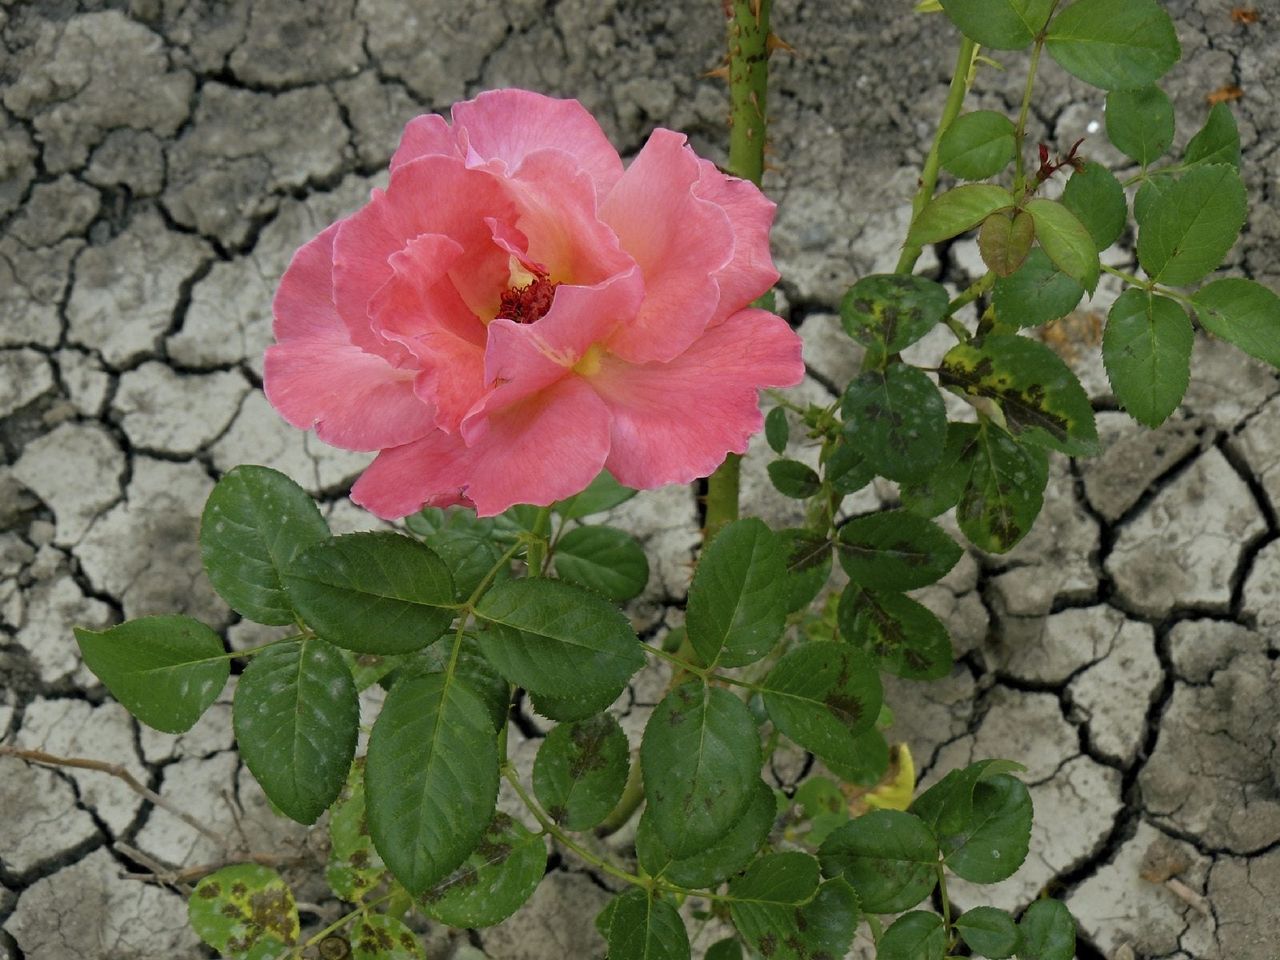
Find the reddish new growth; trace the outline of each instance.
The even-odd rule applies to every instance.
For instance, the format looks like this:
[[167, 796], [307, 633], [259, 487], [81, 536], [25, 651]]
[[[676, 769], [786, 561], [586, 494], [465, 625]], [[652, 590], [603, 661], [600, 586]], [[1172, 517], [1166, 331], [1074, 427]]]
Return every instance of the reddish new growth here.
[[1039, 144], [1039, 156], [1040, 164], [1036, 177], [1036, 185], [1043, 183], [1059, 170], [1070, 165], [1076, 172], [1083, 172], [1086, 164], [1084, 158], [1077, 156], [1077, 152], [1085, 138], [1081, 138], [1074, 143], [1066, 156], [1051, 161], [1048, 145]]
[[500, 306], [495, 318], [504, 318], [523, 324], [533, 323], [546, 314], [551, 307], [557, 282], [552, 282], [547, 274], [537, 274], [531, 283], [521, 287], [509, 287], [502, 295]]

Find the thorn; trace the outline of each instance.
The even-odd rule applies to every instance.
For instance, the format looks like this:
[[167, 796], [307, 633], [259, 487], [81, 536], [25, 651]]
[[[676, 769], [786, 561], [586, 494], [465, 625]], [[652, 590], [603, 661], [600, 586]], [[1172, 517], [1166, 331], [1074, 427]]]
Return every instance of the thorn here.
[[776, 50], [782, 49], [789, 54], [796, 56], [797, 52], [794, 47], [771, 31], [766, 38], [766, 51], [767, 55], [771, 55]]
[[730, 74], [730, 69], [727, 63], [703, 74], [704, 78], [722, 79], [728, 81]]

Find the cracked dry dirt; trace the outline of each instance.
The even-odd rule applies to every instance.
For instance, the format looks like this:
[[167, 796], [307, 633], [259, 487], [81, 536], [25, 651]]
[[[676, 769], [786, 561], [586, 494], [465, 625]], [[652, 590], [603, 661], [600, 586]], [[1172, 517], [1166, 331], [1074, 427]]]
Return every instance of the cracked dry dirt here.
[[[724, 90], [705, 75], [718, 61], [722, 27], [714, 0], [4, 0], [0, 8], [0, 735], [8, 745], [113, 761], [213, 830], [217, 843], [100, 772], [46, 769], [0, 758], [0, 956], [10, 960], [154, 960], [206, 956], [187, 928], [180, 896], [120, 874], [187, 868], [249, 851], [318, 863], [320, 840], [275, 817], [235, 756], [226, 701], [180, 738], [138, 727], [80, 664], [70, 630], [150, 613], [187, 612], [224, 629], [231, 646], [259, 642], [262, 630], [236, 621], [199, 572], [196, 519], [216, 476], [241, 461], [283, 469], [322, 499], [336, 531], [373, 526], [343, 495], [365, 458], [331, 450], [282, 424], [259, 391], [273, 287], [294, 248], [377, 186], [405, 119], [492, 86], [519, 85], [583, 99], [626, 155], [658, 124], [685, 130], [702, 153], [723, 160]], [[1085, 312], [1050, 335], [1094, 396], [1106, 452], [1093, 462], [1058, 461], [1038, 528], [1007, 557], [967, 556], [944, 582], [919, 594], [952, 627], [958, 659], [951, 677], [935, 684], [892, 684], [896, 739], [909, 743], [927, 781], [976, 757], [1005, 756], [1025, 763], [1037, 810], [1032, 852], [1022, 872], [992, 892], [955, 888], [956, 901], [1022, 907], [1043, 888], [1067, 900], [1081, 924], [1080, 957], [1276, 960], [1280, 943], [1280, 378], [1220, 343], [1200, 342], [1186, 404], [1160, 431], [1144, 432], [1117, 411], [1096, 356], [1100, 312]], [[799, 393], [821, 399], [847, 380], [858, 360], [832, 314], [842, 289], [862, 274], [892, 267], [929, 124], [939, 114], [955, 42], [942, 19], [909, 16], [909, 0], [779, 0], [774, 21], [797, 54], [776, 59], [771, 193], [781, 204], [775, 238], [785, 310], [806, 339], [811, 375]], [[1231, 267], [1280, 286], [1279, 113], [1268, 101], [1280, 83], [1280, 14], [1262, 1], [1259, 24], [1235, 24], [1227, 0], [1169, 0], [1187, 58], [1167, 80], [1178, 105], [1179, 145], [1200, 125], [1208, 93], [1235, 85], [1253, 213]], [[433, 957], [547, 960], [604, 953], [590, 922], [608, 886], [569, 857], [557, 857], [532, 902], [505, 925], [476, 933], [426, 932]], [[630, 609], [639, 628], [657, 634], [680, 621], [698, 520], [693, 493], [675, 488], [637, 497], [612, 520], [639, 530], [654, 560], [650, 587]], [[1038, 137], [1060, 149], [1084, 135], [1089, 157], [1122, 165], [1101, 134], [1102, 98], [1046, 64], [1034, 118]], [[798, 509], [769, 490], [758, 447], [748, 462], [745, 509], [784, 521]], [[634, 740], [666, 680], [659, 669], [643, 672], [618, 708]], [[984, 70], [972, 107], [1011, 108], [1022, 84], [1016, 56], [1007, 73]], [[957, 286], [980, 269], [973, 244], [957, 243], [928, 256], [927, 270]], [[308, 920], [333, 916], [314, 868], [297, 872]], [[542, 727], [530, 715], [513, 741], [518, 759], [530, 762]], [[778, 755], [772, 773], [786, 787], [806, 769], [803, 756]], [[883, 486], [851, 499], [853, 512], [893, 501]], [[912, 360], [938, 356], [943, 335], [913, 348]], [[1103, 287], [1093, 309], [1103, 312], [1117, 291]]]

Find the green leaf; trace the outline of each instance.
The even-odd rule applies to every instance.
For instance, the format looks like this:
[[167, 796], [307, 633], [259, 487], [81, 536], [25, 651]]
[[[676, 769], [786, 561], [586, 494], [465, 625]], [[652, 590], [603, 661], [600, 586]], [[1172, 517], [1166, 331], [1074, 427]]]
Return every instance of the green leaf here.
[[398, 680], [389, 693], [369, 739], [365, 782], [368, 823], [376, 848], [395, 877], [412, 894], [420, 894], [459, 866], [478, 845], [492, 817], [497, 795], [499, 764], [496, 733], [483, 702], [461, 679], [445, 674], [408, 675]]
[[1092, 406], [1078, 379], [1060, 358], [1044, 344], [1020, 336], [992, 335], [984, 338], [980, 346], [970, 342], [961, 343], [951, 349], [943, 359], [939, 377], [944, 385], [955, 387], [966, 394], [996, 401], [1002, 410], [1010, 432], [1030, 442], [1050, 447], [1072, 456], [1091, 456], [1097, 453], [1098, 442]]
[[142, 722], [166, 733], [180, 733], [190, 729], [221, 692], [230, 674], [230, 664], [219, 635], [200, 622], [184, 616], [157, 616], [134, 619], [100, 632], [75, 627], [74, 634], [86, 665], [104, 683], [115, 698]]
[[925, 823], [911, 814], [894, 810], [877, 810], [851, 821], [831, 834], [821, 846], [819, 853], [823, 873], [829, 877], [841, 876], [853, 887], [866, 913], [895, 913], [910, 909], [931, 893], [937, 881], [938, 845]]
[[835, 829], [849, 821], [848, 801], [838, 785], [825, 777], [809, 776], [796, 789], [794, 800], [800, 811], [802, 817], [810, 822], [811, 826], [805, 837], [808, 844], [818, 845]]
[[772, 650], [784, 629], [788, 603], [786, 553], [783, 542], [759, 519], [749, 518], [727, 524], [703, 552], [692, 580], [687, 608], [686, 623], [690, 643], [708, 666], [738, 667], [754, 662]]
[[979, 906], [966, 911], [953, 923], [964, 941], [975, 953], [993, 960], [1001, 960], [1013, 956], [1021, 941], [1019, 930], [1012, 917], [1005, 911], [989, 906]]
[[937, 836], [961, 833], [969, 826], [974, 814], [974, 792], [982, 781], [996, 775], [1024, 771], [1025, 767], [1013, 761], [997, 759], [984, 759], [948, 773], [939, 781], [915, 798], [910, 807], [910, 812], [921, 818]]
[[606, 511], [627, 501], [636, 495], [637, 490], [619, 484], [608, 471], [602, 471], [582, 492], [551, 505], [565, 520], [579, 519]]
[[783, 454], [790, 440], [790, 429], [785, 408], [775, 405], [768, 413], [765, 418], [765, 432], [767, 443], [776, 454]]
[[743, 960], [742, 946], [739, 941], [733, 938], [727, 938], [717, 942], [709, 947], [705, 955], [705, 960]]
[[983, 418], [975, 443], [966, 454], [972, 464], [967, 483], [956, 510], [957, 524], [971, 543], [986, 552], [1003, 553], [1011, 549], [1030, 531], [1043, 504], [1043, 495], [1048, 479], [1047, 455], [1042, 448], [1025, 445]]
[[553, 820], [570, 830], [586, 830], [604, 820], [617, 804], [627, 781], [630, 759], [628, 740], [613, 715], [602, 713], [583, 721], [557, 726], [548, 734], [539, 748], [533, 768], [533, 787], [538, 800]]
[[1139, 232], [1137, 250], [1139, 263], [1154, 281], [1173, 286], [1187, 285], [1196, 282], [1218, 267], [1236, 242], [1245, 221], [1247, 204], [1246, 191], [1237, 171], [1226, 163], [1194, 168], [1154, 199]]
[[994, 212], [1013, 208], [1016, 199], [1005, 188], [989, 184], [967, 184], [952, 189], [934, 198], [914, 220], [909, 231], [907, 243], [920, 246], [949, 239], [974, 228]]
[[996, 49], [1015, 50], [1028, 47], [1044, 27], [1053, 3], [1049, 0], [941, 0], [941, 6], [948, 16], [965, 35], [979, 44]]
[[1065, 274], [1091, 292], [1096, 288], [1100, 270], [1099, 254], [1089, 230], [1063, 203], [1042, 198], [1035, 198], [1027, 202], [1025, 209], [1034, 221], [1036, 238], [1053, 263]]
[[1167, 94], [1154, 84], [1145, 87], [1128, 90], [1113, 90], [1107, 95], [1105, 115], [1107, 134], [1114, 146], [1141, 166], [1146, 167], [1169, 151], [1174, 137], [1175, 121], [1172, 103]]
[[944, 169], [962, 180], [985, 180], [997, 174], [1015, 159], [1015, 125], [1003, 114], [988, 109], [960, 115], [948, 126], [940, 142], [939, 159]]
[[1171, 68], [1181, 56], [1181, 48], [1171, 19], [1155, 0], [1078, 0], [1054, 18], [1048, 29], [1046, 47], [1053, 59], [1068, 72], [1089, 84], [1105, 89], [1137, 89], [1153, 83]]
[[1038, 326], [1066, 315], [1074, 309], [1084, 295], [1084, 288], [1056, 267], [1043, 250], [1033, 249], [1018, 270], [1009, 278], [997, 278], [993, 290], [993, 300], [998, 316], [1003, 323], [1026, 327]]
[[[1098, 251], [1105, 250], [1117, 241], [1123, 232], [1127, 222], [1128, 210], [1124, 189], [1114, 175], [1100, 163], [1088, 162], [1083, 169], [1072, 174], [1065, 186], [1061, 202], [1088, 230]], [[1065, 312], [1069, 311], [1079, 299], [1079, 294]]]
[[673, 906], [650, 891], [634, 888], [613, 901], [606, 930], [609, 960], [689, 960], [691, 955], [687, 932], [679, 914]]
[[1012, 217], [1006, 212], [994, 213], [984, 221], [979, 232], [978, 241], [980, 253], [985, 264], [999, 277], [1011, 277], [1025, 261], [1032, 247], [1035, 237], [1035, 221], [1026, 211], [1017, 211]]
[[848, 495], [859, 491], [874, 479], [877, 471], [857, 450], [842, 440], [838, 440], [832, 449], [824, 464], [824, 473], [833, 490], [840, 494]]
[[205, 877], [197, 884], [188, 901], [188, 913], [191, 926], [204, 942], [223, 953], [247, 953], [257, 944], [268, 941], [286, 945], [296, 944], [299, 933], [299, 919], [294, 897], [289, 887], [275, 870], [255, 864], [238, 864], [223, 868]]
[[[452, 574], [455, 586], [455, 597], [460, 601], [466, 600], [476, 590], [492, 568], [500, 561], [503, 549], [494, 539], [491, 532], [487, 533], [476, 527], [457, 526], [444, 529], [424, 539], [425, 544], [440, 556]], [[499, 578], [508, 575], [508, 569], [499, 569]]]
[[769, 960], [812, 960], [819, 957], [842, 957], [846, 955], [859, 921], [859, 909], [856, 895], [845, 881], [836, 879], [818, 885], [817, 866], [812, 857], [798, 852], [785, 852], [761, 857], [741, 876], [731, 881], [729, 889], [730, 911], [733, 922], [744, 940]]
[[433, 551], [408, 536], [385, 532], [347, 534], [309, 547], [297, 555], [285, 573], [284, 582], [292, 602], [305, 622], [319, 635], [334, 644], [359, 653], [394, 654], [412, 652], [437, 640], [454, 619], [454, 586], [447, 566]]
[[515, 580], [493, 586], [477, 603], [476, 616], [490, 625], [478, 638], [480, 649], [493, 666], [513, 684], [554, 697], [593, 692], [614, 700], [645, 661], [631, 624], [617, 608], [586, 588], [541, 578]]
[[1232, 343], [1248, 354], [1280, 368], [1280, 297], [1267, 288], [1253, 281], [1237, 278], [1227, 278], [1214, 281], [1197, 291], [1192, 298], [1199, 321], [1207, 331]]
[[203, 565], [215, 590], [240, 614], [259, 623], [278, 625], [294, 623], [294, 612], [280, 578], [298, 551], [329, 538], [330, 532], [313, 499], [299, 486], [279, 471], [260, 466], [240, 465], [223, 475], [206, 501], [202, 516], [199, 537]]
[[1145, 224], [1150, 213], [1158, 204], [1159, 200], [1173, 185], [1176, 181], [1172, 174], [1148, 171], [1147, 176], [1142, 182], [1135, 196], [1133, 205], [1134, 217], [1140, 228]]
[[334, 893], [343, 900], [358, 902], [381, 881], [386, 868], [373, 843], [368, 827], [364, 793], [365, 758], [361, 757], [355, 760], [344, 787], [332, 809], [329, 821], [330, 853], [324, 877]]
[[1018, 951], [1019, 960], [1074, 960], [1076, 944], [1076, 924], [1065, 905], [1055, 900], [1039, 899], [1029, 907], [1019, 922], [1022, 945]]
[[424, 960], [425, 954], [417, 936], [401, 921], [387, 914], [367, 913], [355, 920], [350, 932], [351, 960]]
[[951, 422], [948, 426], [947, 439], [940, 462], [925, 480], [900, 486], [900, 498], [904, 508], [919, 516], [932, 517], [940, 515], [958, 503], [967, 485], [972, 468], [972, 460], [967, 453], [976, 440], [977, 428], [974, 424]]
[[589, 588], [616, 602], [622, 602], [637, 596], [643, 591], [649, 576], [649, 566], [643, 548], [629, 533], [610, 526], [582, 526], [568, 532], [560, 539], [555, 552], [555, 569], [560, 578]]
[[788, 459], [781, 459], [770, 462], [767, 466], [767, 472], [774, 487], [785, 496], [797, 499], [809, 499], [821, 490], [821, 479], [815, 470], [802, 462]]
[[933, 913], [922, 911], [912, 911], [901, 916], [885, 931], [877, 945], [876, 960], [943, 960], [947, 950], [947, 932], [941, 917]]
[[1211, 110], [1205, 124], [1188, 144], [1182, 161], [1187, 165], [1229, 164], [1239, 170], [1241, 163], [1241, 149], [1238, 129], [1232, 110], [1224, 103], [1217, 103]]
[[856, 737], [858, 742], [853, 763], [839, 763], [833, 760], [827, 760], [826, 765], [844, 781], [867, 787], [873, 787], [881, 781], [888, 769], [890, 760], [888, 743], [879, 729], [873, 727]]
[[647, 798], [657, 832], [666, 848], [678, 859], [691, 856], [725, 836], [751, 803], [759, 777], [761, 754], [757, 727], [744, 703], [727, 690], [709, 687], [698, 681], [688, 681], [669, 693], [654, 711], [645, 727], [640, 754]]
[[867, 654], [846, 644], [818, 640], [789, 650], [762, 682], [762, 699], [771, 719], [779, 731], [796, 743], [820, 757], [843, 765], [858, 762], [859, 746], [858, 735], [872, 728], [879, 713], [883, 697], [879, 674], [875, 664]]
[[946, 411], [941, 395], [933, 382], [918, 368], [892, 362], [883, 370], [873, 370], [863, 373], [849, 384], [842, 401], [843, 437], [879, 473], [892, 480], [911, 481], [926, 478], [940, 459], [946, 436]]
[[1176, 301], [1131, 287], [1119, 297], [1110, 311], [1102, 346], [1103, 357], [1108, 377], [1119, 401], [1136, 420], [1150, 427], [1158, 426], [1178, 407], [1188, 386], [1194, 331], [1186, 312]]
[[940, 284], [923, 277], [898, 274], [882, 274], [862, 278], [847, 291], [842, 300], [840, 310], [842, 323], [849, 336], [866, 346], [886, 354], [896, 353], [925, 336], [945, 316], [949, 303], [949, 294]]
[[445, 673], [452, 661], [454, 675], [466, 681], [471, 690], [481, 697], [498, 732], [505, 727], [508, 719], [511, 691], [509, 684], [492, 666], [480, 651], [479, 646], [472, 635], [464, 635], [457, 657], [453, 655], [452, 644], [436, 644], [405, 659], [401, 673], [391, 677], [392, 682], [409, 673]]
[[851, 583], [845, 589], [839, 602], [838, 615], [841, 634], [850, 642], [872, 654], [883, 670], [908, 679], [937, 679], [950, 673], [953, 655], [948, 632], [936, 616], [916, 601], [899, 593], [868, 590]]
[[938, 838], [947, 866], [960, 877], [975, 883], [994, 883], [1012, 876], [1022, 864], [1028, 854], [1032, 821], [1032, 802], [1026, 786], [1015, 777], [1005, 774], [996, 774], [981, 781], [974, 787], [972, 811], [968, 821], [955, 833], [944, 833]]
[[472, 929], [497, 924], [508, 918], [529, 899], [546, 873], [547, 853], [546, 838], [541, 834], [533, 833], [505, 813], [497, 811], [479, 843], [462, 865], [429, 888], [418, 900], [425, 913], [443, 923], [462, 929]]
[[535, 712], [544, 717], [560, 722], [574, 722], [586, 719], [606, 709], [613, 704], [622, 691], [611, 688], [600, 689], [562, 695], [552, 695], [528, 691], [529, 700]]
[[891, 510], [856, 518], [841, 525], [836, 540], [836, 551], [841, 565], [852, 581], [864, 587], [904, 591], [926, 586], [942, 578], [958, 561], [964, 551], [952, 538], [932, 521], [902, 510]]
[[651, 876], [661, 876], [673, 883], [692, 889], [715, 887], [742, 869], [765, 843], [774, 825], [776, 814], [776, 803], [773, 790], [762, 781], [757, 780], [752, 799], [745, 812], [725, 835], [703, 850], [683, 859], [674, 859], [663, 843], [653, 822], [653, 815], [647, 807], [642, 816], [636, 834], [637, 855], [642, 866]]
[[359, 725], [359, 706], [355, 684], [340, 652], [320, 639], [272, 645], [253, 658], [239, 680], [234, 700], [234, 730], [242, 758], [271, 801], [286, 815], [301, 823], [311, 824], [334, 802], [343, 786], [354, 755]]
[[832, 544], [825, 536], [809, 530], [799, 529], [785, 529], [776, 532], [786, 551], [787, 589], [787, 612], [792, 613], [802, 609], [814, 599], [826, 584], [830, 576], [832, 564]]

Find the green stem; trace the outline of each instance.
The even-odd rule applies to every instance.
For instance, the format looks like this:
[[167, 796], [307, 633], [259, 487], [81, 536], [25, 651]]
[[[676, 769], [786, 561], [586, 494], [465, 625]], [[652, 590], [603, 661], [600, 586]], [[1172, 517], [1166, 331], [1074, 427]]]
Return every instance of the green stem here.
[[[771, 0], [733, 0], [728, 27], [730, 103], [730, 140], [728, 170], [732, 174], [760, 186], [764, 170], [764, 154], [767, 132], [767, 95]], [[723, 527], [739, 518], [740, 456], [730, 453], [724, 462], [708, 479], [704, 538], [708, 544]]]
[[1015, 159], [1016, 165], [1015, 192], [1020, 192], [1025, 186], [1025, 166], [1024, 145], [1026, 128], [1034, 85], [1044, 41], [1042, 37], [1037, 37], [1031, 55], [1025, 87], [1015, 132]]
[[301, 960], [305, 952], [339, 930], [358, 917], [367, 913], [375, 907], [390, 900], [395, 894], [394, 890], [351, 911], [318, 932], [303, 943], [293, 948], [288, 955], [290, 960]]
[[[968, 90], [970, 73], [979, 47], [967, 38], [963, 38], [950, 84], [949, 94], [930, 150], [922, 170], [919, 187], [912, 201], [912, 224], [917, 219], [934, 194], [940, 170], [940, 146], [943, 135], [959, 114]], [[906, 243], [896, 266], [896, 273], [911, 273], [923, 250], [922, 244]]]
[[766, 137], [766, 112], [771, 0], [734, 0], [728, 26], [730, 98], [731, 102], [729, 173], [760, 186], [764, 169], [764, 152]]
[[547, 533], [549, 528], [551, 509], [549, 505], [539, 509], [531, 532], [532, 538], [529, 543], [526, 554], [527, 574], [531, 579], [544, 576], [547, 556], [548, 542]]
[[937, 879], [939, 891], [945, 932], [950, 946], [954, 936], [951, 918], [951, 909], [946, 884], [945, 868], [941, 861], [936, 864]]
[[644, 799], [643, 779], [639, 757], [632, 757], [632, 762], [624, 790], [615, 807], [605, 819], [596, 828], [597, 836], [606, 837], [617, 832], [629, 821]]
[[1101, 264], [1102, 271], [1118, 278], [1130, 285], [1150, 292], [1154, 287], [1154, 282], [1149, 280], [1144, 280], [1136, 275], [1125, 272], [1107, 265], [1108, 264]]
[[503, 766], [502, 773], [545, 832], [551, 836], [586, 862], [620, 880], [636, 886], [649, 887], [649, 882], [623, 870], [593, 853], [573, 840], [549, 818], [521, 783], [512, 766], [508, 763]]
[[873, 941], [877, 946], [880, 941], [883, 934], [881, 924], [879, 918], [873, 914], [866, 914], [865, 917], [868, 923], [872, 936]]

